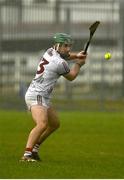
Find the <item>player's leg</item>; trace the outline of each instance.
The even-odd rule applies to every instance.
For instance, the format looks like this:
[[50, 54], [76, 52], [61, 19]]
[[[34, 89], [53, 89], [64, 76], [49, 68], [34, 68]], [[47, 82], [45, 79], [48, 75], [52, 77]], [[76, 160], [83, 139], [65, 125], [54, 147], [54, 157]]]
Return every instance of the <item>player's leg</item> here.
[[35, 159], [40, 160], [39, 156], [38, 155], [38, 151], [40, 146], [48, 136], [52, 134], [53, 132], [59, 128], [60, 124], [59, 119], [57, 113], [54, 109], [55, 108], [49, 107], [47, 113], [48, 111], [48, 122], [46, 130], [42, 133], [37, 143], [37, 145], [36, 143], [33, 149], [33, 154]]
[[60, 124], [57, 113], [54, 108], [50, 107], [48, 110], [48, 123], [47, 128], [42, 134], [40, 137], [39, 141], [37, 142], [40, 144], [53, 132], [57, 129], [59, 128]]
[[31, 131], [29, 135], [28, 140], [26, 146], [26, 148], [23, 159], [25, 160], [25, 158], [33, 156], [32, 155], [32, 150], [34, 146], [40, 137], [43, 132], [44, 132], [47, 127], [48, 120], [47, 109], [47, 108], [43, 106], [35, 105], [36, 106], [32, 106], [31, 111], [33, 119], [36, 124], [36, 125]]

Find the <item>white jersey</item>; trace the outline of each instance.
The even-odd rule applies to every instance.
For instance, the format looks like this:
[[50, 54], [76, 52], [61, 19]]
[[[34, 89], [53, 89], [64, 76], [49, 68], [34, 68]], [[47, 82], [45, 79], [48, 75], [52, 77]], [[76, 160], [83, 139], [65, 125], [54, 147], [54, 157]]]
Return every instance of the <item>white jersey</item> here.
[[45, 52], [38, 65], [37, 71], [35, 77], [32, 81], [30, 85], [26, 94], [29, 94], [27, 95], [31, 96], [31, 94], [35, 93], [39, 94], [44, 97], [50, 97], [50, 95], [57, 80], [60, 76], [65, 74], [69, 73], [70, 69], [67, 62], [65, 61], [55, 49], [51, 48]]

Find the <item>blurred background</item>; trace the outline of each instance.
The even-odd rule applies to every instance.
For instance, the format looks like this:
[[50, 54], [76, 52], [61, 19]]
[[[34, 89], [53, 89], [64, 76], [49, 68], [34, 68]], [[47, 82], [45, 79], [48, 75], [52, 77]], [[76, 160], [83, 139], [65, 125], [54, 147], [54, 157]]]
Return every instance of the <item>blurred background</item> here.
[[[101, 23], [95, 34], [91, 45], [88, 52], [88, 57], [86, 65], [81, 69], [80, 74], [77, 79], [72, 82], [69, 82], [62, 77], [59, 80], [53, 93], [52, 101], [55, 107], [62, 110], [81, 110], [117, 111], [123, 111], [124, 103], [124, 34], [124, 0], [66, 0], [0, 0], [0, 109], [14, 109], [23, 110], [27, 108], [24, 101], [24, 97], [26, 90], [35, 74], [37, 66], [39, 61], [39, 57], [44, 53], [46, 49], [52, 46], [53, 42], [53, 35], [57, 32], [63, 32], [71, 34], [74, 40], [73, 51], [82, 50], [89, 36], [89, 27], [94, 21], [99, 20]], [[112, 55], [112, 59], [107, 62], [104, 58], [104, 54], [109, 51]]]

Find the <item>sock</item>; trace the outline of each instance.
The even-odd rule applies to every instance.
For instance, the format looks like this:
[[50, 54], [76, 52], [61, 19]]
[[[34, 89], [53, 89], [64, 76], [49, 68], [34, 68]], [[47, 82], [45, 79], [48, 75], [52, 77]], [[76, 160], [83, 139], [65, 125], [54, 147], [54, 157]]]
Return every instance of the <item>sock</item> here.
[[32, 154], [32, 148], [26, 148], [25, 151], [24, 156], [31, 156]]
[[31, 151], [36, 152], [38, 153], [40, 145], [39, 144], [35, 144], [33, 150]]

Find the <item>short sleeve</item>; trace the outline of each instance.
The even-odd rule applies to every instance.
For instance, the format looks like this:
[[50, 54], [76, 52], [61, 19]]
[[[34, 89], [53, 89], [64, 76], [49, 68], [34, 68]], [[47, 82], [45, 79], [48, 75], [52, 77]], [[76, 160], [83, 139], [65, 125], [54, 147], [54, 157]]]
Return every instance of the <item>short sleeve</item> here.
[[58, 74], [60, 75], [64, 75], [70, 72], [70, 69], [68, 63], [66, 61], [62, 61], [58, 63]]

